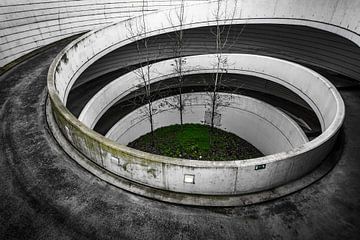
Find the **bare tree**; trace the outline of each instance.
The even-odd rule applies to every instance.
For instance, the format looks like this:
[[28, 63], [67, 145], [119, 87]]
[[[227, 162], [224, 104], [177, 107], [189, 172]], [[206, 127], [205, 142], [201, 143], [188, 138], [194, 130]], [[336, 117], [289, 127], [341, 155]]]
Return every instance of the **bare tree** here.
[[147, 35], [148, 31], [147, 23], [145, 17], [145, 12], [148, 6], [147, 0], [142, 0], [141, 16], [140, 21], [132, 22], [130, 21], [127, 26], [127, 30], [130, 35], [129, 37], [134, 39], [136, 43], [137, 52], [139, 56], [139, 59], [145, 59], [140, 63], [140, 67], [134, 71], [138, 77], [141, 83], [135, 86], [139, 89], [144, 89], [144, 97], [143, 101], [147, 104], [145, 115], [149, 120], [150, 125], [150, 129], [152, 136], [152, 144], [155, 148], [154, 123], [153, 119], [154, 111], [152, 104], [152, 102], [151, 75], [150, 77], [152, 64], [151, 63], [152, 56], [153, 54], [149, 46], [149, 40]]
[[223, 55], [223, 52], [228, 43], [232, 24], [237, 7], [237, 0], [234, 0], [234, 5], [232, 9], [228, 8], [227, 0], [217, 0], [217, 6], [215, 10], [214, 15], [216, 23], [215, 30], [211, 30], [211, 32], [215, 37], [215, 45], [216, 57], [214, 66], [215, 70], [213, 85], [211, 96], [210, 113], [211, 115], [210, 120], [210, 124], [212, 131], [215, 124], [215, 117], [219, 115], [217, 111], [219, 106], [225, 103], [221, 103], [221, 99], [218, 93], [219, 87], [222, 81], [224, 73], [229, 65], [227, 57]]
[[176, 12], [175, 18], [174, 20], [170, 14], [168, 19], [170, 23], [173, 27], [178, 28], [178, 30], [174, 32], [174, 37], [170, 36], [174, 43], [173, 51], [174, 55], [174, 64], [173, 62], [174, 71], [177, 75], [178, 85], [178, 93], [176, 97], [177, 98], [176, 105], [172, 106], [179, 110], [180, 124], [183, 125], [184, 98], [183, 97], [183, 82], [184, 78], [183, 76], [184, 64], [186, 64], [186, 60], [183, 56], [184, 37], [184, 33], [183, 28], [185, 17], [185, 0], [181, 0], [180, 6]]

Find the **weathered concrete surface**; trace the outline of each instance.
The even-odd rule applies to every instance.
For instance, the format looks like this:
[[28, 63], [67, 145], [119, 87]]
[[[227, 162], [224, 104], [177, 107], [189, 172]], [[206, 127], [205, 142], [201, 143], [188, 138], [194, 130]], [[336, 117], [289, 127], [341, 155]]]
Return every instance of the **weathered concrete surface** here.
[[[256, 76], [284, 86], [293, 92], [305, 101], [313, 110], [317, 115], [324, 132], [336, 119], [342, 119], [344, 114], [342, 101], [338, 95], [327, 82], [325, 78], [314, 72], [295, 63], [276, 58], [250, 54], [223, 54], [222, 58], [226, 59], [226, 64], [221, 64], [221, 71], [225, 73], [240, 74]], [[142, 82], [138, 75], [139, 70], [135, 70], [117, 78], [101, 89], [90, 99], [81, 112], [78, 118], [85, 125], [90, 128], [94, 127], [101, 116], [115, 103], [130, 93], [135, 91]], [[186, 64], [184, 65], [183, 74], [185, 76], [189, 75], [215, 72], [214, 62], [216, 62], [216, 54], [205, 54], [186, 57]], [[174, 60], [171, 59], [154, 63], [151, 67], [149, 75], [152, 84], [179, 75], [174, 72]], [[65, 73], [62, 77], [54, 77], [57, 73], [61, 74], [63, 72], [54, 69], [53, 72], [49, 72], [49, 90], [54, 86], [64, 86], [67, 76]], [[148, 72], [147, 68], [143, 67], [141, 71]], [[56, 91], [53, 95], [61, 96], [61, 91], [58, 95]], [[76, 58], [67, 60], [70, 62], [77, 59]], [[66, 86], [63, 88], [67, 89], [70, 87]], [[75, 46], [70, 48], [76, 48], [76, 44]]]
[[[66, 47], [55, 59], [50, 67], [48, 77], [48, 89], [52, 107], [58, 126], [72, 145], [90, 160], [117, 175], [145, 185], [165, 190], [192, 194], [231, 195], [257, 192], [274, 188], [299, 178], [315, 169], [330, 152], [336, 139], [337, 134], [344, 120], [344, 103], [339, 94], [331, 83], [315, 72], [294, 63], [274, 58], [255, 55], [239, 54], [227, 54], [223, 56], [229, 65], [220, 67], [223, 73], [235, 73], [255, 75], [287, 87], [304, 99], [312, 108], [319, 118], [323, 133], [312, 141], [293, 148], [285, 152], [280, 148], [272, 149], [275, 145], [270, 145], [262, 139], [274, 138], [273, 134], [264, 129], [259, 130], [256, 134], [248, 134], [243, 131], [243, 137], [266, 155], [261, 158], [250, 159], [245, 161], [223, 161], [219, 162], [199, 161], [193, 161], [163, 157], [138, 151], [116, 143], [90, 130], [87, 126], [91, 128], [113, 103], [130, 93], [134, 86], [141, 84], [135, 70], [118, 78], [107, 85], [96, 94], [84, 108], [78, 120], [65, 108], [66, 94], [78, 73], [76, 61], [83, 56], [75, 53], [84, 38], [80, 38]], [[211, 63], [217, 60], [215, 54], [186, 57], [186, 70], [183, 75], [216, 72]], [[149, 69], [140, 70], [146, 74], [155, 82], [173, 75], [173, 61], [168, 60], [153, 64], [148, 75]], [[184, 179], [186, 174], [192, 174], [196, 180], [193, 184], [185, 184]], [[260, 164], [266, 164], [266, 169], [259, 171], [255, 171]], [[67, 70], [62, 67], [65, 62]], [[274, 136], [279, 142], [280, 137]], [[260, 124], [254, 123], [255, 128]], [[243, 122], [252, 122], [249, 119]], [[94, 35], [88, 35], [89, 39]]]
[[[0, 19], [2, 23], [0, 30], [0, 67], [30, 51], [76, 33], [92, 29], [125, 19], [131, 16], [138, 14], [142, 6], [142, 1], [133, 1], [97, 0], [82, 0], [52, 1], [34, 0], [30, 1], [20, 0], [1, 0], [0, 5]], [[316, 26], [322, 23], [329, 23], [329, 26], [322, 26], [326, 29], [341, 33], [347, 29], [351, 30], [346, 34], [350, 37], [355, 33], [359, 33], [359, 20], [358, 16], [359, 0], [339, 0], [335, 1], [321, 0], [308, 0], [305, 5], [302, 0], [270, 0], [266, 1], [242, 0], [237, 1], [240, 15], [245, 18], [285, 18], [279, 22], [296, 23], [302, 20], [315, 21], [312, 25]], [[153, 11], [157, 9], [162, 9], [179, 4], [180, 0], [147, 0], [148, 5], [145, 10]], [[210, 1], [201, 0], [186, 0], [185, 2], [190, 4]], [[348, 57], [353, 54], [349, 52], [344, 56], [335, 55], [332, 59]], [[333, 29], [332, 25], [339, 25], [342, 29]], [[312, 59], [319, 59], [318, 55]], [[204, 12], [204, 7], [199, 11]]]
[[344, 152], [335, 169], [318, 182], [299, 192], [275, 201], [241, 208], [200, 208], [179, 206], [155, 201], [133, 195], [106, 184], [79, 167], [61, 151], [47, 131], [44, 113], [44, 99], [47, 68], [59, 47], [41, 55], [12, 70], [0, 78], [0, 125], [0, 239], [7, 239], [231, 239], [357, 239], [360, 233], [360, 162], [358, 158], [360, 151], [360, 128], [358, 123], [360, 116], [360, 88], [341, 92], [347, 108], [347, 114], [344, 126], [345, 138]]
[[[265, 155], [273, 154], [279, 152], [288, 151], [309, 141], [306, 135], [296, 122], [291, 119], [287, 114], [276, 108], [257, 99], [235, 94], [218, 93], [220, 103], [217, 111], [220, 115], [217, 127], [226, 131], [234, 133], [254, 146]], [[143, 105], [123, 118], [114, 125], [105, 136], [110, 139], [122, 144], [126, 145], [141, 136], [149, 133], [151, 128], [148, 116], [143, 116], [149, 106]], [[208, 111], [211, 105], [211, 95], [205, 91], [200, 93], [187, 93], [183, 94], [183, 99], [185, 99], [183, 113], [183, 123], [191, 123], [204, 124], [205, 120], [205, 112]], [[176, 124], [180, 124], [179, 115], [179, 111], [176, 107], [179, 101], [177, 97], [172, 96], [151, 102], [154, 109], [161, 109], [161, 111], [154, 111], [153, 115], [154, 129]]]
[[[254, 85], [259, 82], [264, 83], [261, 86], [265, 85], [266, 80], [252, 76], [229, 74], [229, 80], [224, 80], [220, 90], [225, 93], [239, 94], [257, 99], [267, 103], [285, 112], [297, 122], [306, 134], [311, 139], [321, 134], [321, 127], [316, 115], [306, 103], [288, 89], [277, 84], [273, 84], [271, 88], [271, 94], [262, 92], [260, 87], [255, 88], [249, 87], [250, 83], [254, 83]], [[139, 107], [145, 104], [144, 100], [144, 89], [140, 89], [132, 94], [127, 96], [114, 104], [97, 122], [93, 130], [103, 135], [105, 135], [119, 120]], [[207, 86], [213, 86], [212, 75], [205, 74], [199, 79], [199, 75], [194, 75], [184, 76], [183, 85], [183, 93], [210, 91]], [[75, 90], [71, 103], [71, 110], [67, 104], [68, 109], [77, 117], [81, 110], [81, 106], [85, 105], [90, 98], [82, 93], [92, 92], [94, 96], [93, 80], [90, 84], [85, 84], [81, 86], [81, 92]], [[159, 89], [154, 96], [154, 101], [159, 99], [177, 94], [176, 84], [178, 81], [177, 77], [172, 79], [168, 79], [157, 84], [151, 85], [151, 89]], [[243, 83], [244, 88], [232, 90], [239, 86], [239, 82]], [[299, 105], [290, 101], [295, 98]], [[288, 96], [289, 101], [283, 98], [284, 94]], [[268, 80], [267, 84], [271, 83]], [[99, 87], [97, 91], [101, 89]]]
[[[46, 45], [77, 33], [83, 32], [115, 22], [120, 21], [139, 14], [142, 8], [142, 1], [92, 0], [43, 1], [41, 0], [32, 0], [31, 2], [23, 0], [2, 0], [0, 3], [0, 19], [2, 23], [0, 29], [0, 68], [28, 52], [32, 51]], [[146, 12], [149, 12], [176, 6], [180, 4], [180, 0], [163, 1], [153, 0], [147, 0], [144, 7]], [[186, 0], [187, 3], [193, 3], [205, 2], [205, 0]]]

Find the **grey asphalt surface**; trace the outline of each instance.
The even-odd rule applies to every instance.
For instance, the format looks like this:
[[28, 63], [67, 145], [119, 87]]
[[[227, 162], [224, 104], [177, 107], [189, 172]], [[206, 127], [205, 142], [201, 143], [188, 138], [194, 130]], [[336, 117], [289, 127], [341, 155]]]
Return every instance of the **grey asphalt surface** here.
[[347, 88], [340, 91], [344, 99], [347, 113], [344, 126], [344, 144], [342, 157], [332, 171], [320, 180], [305, 189], [285, 197], [269, 202], [244, 207], [228, 208], [203, 208], [175, 205], [152, 200], [129, 193], [103, 182], [80, 167], [69, 158], [58, 145], [50, 133], [46, 124], [45, 110], [47, 70], [52, 60], [65, 44], [62, 43], [24, 62], [0, 77], [0, 239], [359, 239], [360, 230], [360, 88]]

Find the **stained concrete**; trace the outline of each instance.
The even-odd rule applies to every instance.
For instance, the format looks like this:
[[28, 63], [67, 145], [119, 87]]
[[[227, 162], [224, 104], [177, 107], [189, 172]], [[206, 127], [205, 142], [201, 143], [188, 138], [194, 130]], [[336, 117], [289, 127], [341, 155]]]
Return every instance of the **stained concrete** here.
[[[302, 145], [308, 142], [308, 138], [296, 122], [291, 119], [288, 115], [272, 106], [256, 99], [236, 94], [217, 93], [220, 105], [216, 111], [220, 114], [218, 128], [231, 132], [237, 135], [254, 146], [265, 155], [273, 154], [284, 151], [285, 152]], [[119, 143], [125, 145], [150, 132], [151, 127], [148, 118], [143, 116], [148, 106], [144, 105], [118, 121], [105, 136], [110, 139]], [[206, 91], [201, 93], [185, 93], [182, 98], [187, 100], [183, 105], [183, 122], [201, 124], [212, 119], [206, 120], [206, 108], [203, 106], [211, 106], [211, 95]], [[175, 124], [179, 124], [179, 110], [173, 107], [178, 105], [178, 99], [172, 96], [152, 102], [152, 106], [156, 109], [161, 109], [161, 111], [155, 112], [153, 116], [153, 127], [156, 129]], [[201, 176], [208, 180], [209, 176]], [[210, 174], [212, 178], [216, 174]], [[222, 181], [222, 185], [226, 184]], [[261, 138], [255, 136], [262, 136]], [[204, 186], [199, 188], [205, 188]]]
[[332, 171], [318, 182], [301, 191], [274, 201], [245, 207], [231, 208], [209, 208], [187, 207], [159, 202], [131, 194], [109, 185], [93, 176], [75, 164], [60, 148], [49, 133], [45, 122], [44, 109], [47, 67], [62, 46], [58, 46], [29, 60], [0, 77], [0, 125], [0, 239], [7, 239], [357, 239], [360, 234], [360, 164], [358, 157], [360, 153], [360, 88], [344, 89], [341, 93], [346, 105], [347, 114], [344, 126], [344, 151], [338, 163]]

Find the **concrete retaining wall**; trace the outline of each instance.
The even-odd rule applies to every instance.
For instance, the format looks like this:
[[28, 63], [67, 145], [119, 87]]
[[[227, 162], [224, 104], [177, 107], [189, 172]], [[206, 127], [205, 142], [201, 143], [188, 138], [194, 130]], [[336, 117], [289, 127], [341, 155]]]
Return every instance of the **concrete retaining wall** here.
[[[236, 93], [228, 89], [233, 88], [239, 94], [259, 99], [284, 110], [299, 124], [306, 129], [316, 129], [321, 131], [320, 125], [315, 114], [306, 102], [292, 91], [283, 86], [265, 79], [256, 77], [249, 75], [227, 74], [221, 81], [221, 85], [226, 87], [228, 93]], [[114, 124], [127, 114], [141, 105], [137, 105], [129, 106], [129, 100], [139, 94], [139, 90], [118, 101], [111, 107], [107, 110], [105, 114], [100, 117], [93, 129], [98, 132], [104, 135]], [[83, 91], [83, 89], [78, 89], [70, 93], [67, 107], [77, 118], [87, 103], [102, 87], [95, 89], [90, 88], [85, 84], [84, 88], [90, 96], [84, 99], [79, 91]], [[182, 83], [183, 87], [183, 91], [188, 92], [192, 89], [197, 89], [197, 91], [209, 91], [209, 87], [214, 83], [212, 81], [214, 76], [211, 74], [205, 74], [197, 75], [185, 75]], [[151, 85], [151, 89], [155, 89], [162, 92], [156, 99], [169, 96], [169, 89], [174, 93], [178, 87], [178, 78], [174, 78], [155, 83]], [[302, 111], [296, 111], [293, 107], [299, 107]], [[290, 108], [284, 104], [287, 103], [294, 106]], [[274, 100], [274, 98], [279, 100]]]
[[[15, 2], [10, 0], [2, 0], [0, 4], [0, 20], [1, 24], [0, 33], [0, 67], [1, 67], [35, 49], [74, 34], [102, 27], [138, 14], [141, 8], [141, 1], [137, 1], [128, 3], [111, 0], [53, 1], [42, 1], [38, 0], [30, 1], [20, 0]], [[305, 5], [302, 0], [271, 0], [267, 1], [241, 0], [238, 4], [238, 12], [236, 16], [248, 20], [245, 22], [271, 22], [301, 24], [307, 24], [342, 35], [358, 44], [360, 24], [359, 17], [357, 13], [360, 6], [358, 0], [342, 0], [338, 1], [318, 0], [307, 1]], [[176, 0], [147, 0], [148, 4], [146, 8], [149, 12], [174, 6], [180, 2]], [[186, 2], [191, 4], [205, 2], [207, 0], [187, 0]]]
[[[231, 132], [237, 135], [253, 145], [265, 155], [288, 151], [305, 143], [308, 141], [306, 136], [300, 127], [290, 118], [284, 113], [270, 105], [256, 99], [240, 95], [220, 93], [218, 101], [220, 104], [216, 112], [220, 115], [220, 124], [215, 127]], [[143, 135], [150, 132], [150, 124], [148, 116], [146, 114], [148, 106], [145, 105], [130, 113], [115, 124], [106, 135], [106, 137], [119, 143], [125, 145]], [[205, 117], [206, 111], [211, 111], [211, 93], [189, 93], [183, 95], [184, 102], [183, 119], [183, 123], [191, 123], [206, 124]], [[154, 129], [181, 123], [178, 109], [174, 106], [178, 106], [178, 100], [177, 96], [173, 96], [155, 101], [151, 104], [155, 110], [153, 115]]]
[[[271, 24], [248, 24], [246, 25], [232, 25], [226, 32], [228, 39], [227, 43], [222, 50], [223, 53], [242, 53], [268, 56], [319, 67], [360, 80], [360, 70], [356, 67], [360, 65], [360, 48], [349, 40], [332, 33], [304, 26]], [[138, 52], [135, 44], [130, 44], [113, 51], [95, 62], [84, 71], [74, 84], [73, 88], [79, 87], [85, 83], [111, 72], [112, 75], [116, 70], [126, 68], [131, 65], [139, 63], [139, 58], [142, 58]], [[187, 56], [216, 53], [216, 43], [214, 33], [214, 29], [210, 27], [202, 27], [202, 28], [183, 30], [184, 40], [181, 52], [182, 56]], [[174, 45], [172, 39], [176, 38], [174, 33], [168, 33], [149, 38], [147, 56], [149, 56], [150, 60], [159, 61], [174, 57]]]
[[[71, 70], [67, 73], [73, 77], [66, 77], [66, 82], [62, 85], [56, 86], [61, 98], [65, 104], [69, 92], [74, 83], [83, 71], [98, 59], [116, 49], [141, 38], [141, 34], [135, 37], [130, 34], [128, 30], [131, 26], [141, 26], [141, 18], [133, 18], [132, 20], [121, 22], [108, 26], [102, 30], [94, 31], [90, 37], [85, 36], [78, 41], [78, 46], [90, 46], [85, 50], [80, 47], [76, 49], [77, 54], [81, 53], [82, 57], [72, 61], [71, 68], [76, 69], [76, 74], [67, 66], [66, 61], [67, 58], [72, 58], [73, 49], [67, 52], [67, 56], [61, 62], [62, 73], [68, 70]], [[289, 6], [288, 2], [284, 3], [268, 1], [265, 4], [262, 2], [244, 0], [237, 3], [242, 6], [241, 11], [236, 11], [234, 15], [225, 14], [221, 23], [226, 24], [257, 23], [280, 23], [304, 25], [322, 29], [336, 33], [355, 42], [356, 44], [360, 44], [360, 37], [354, 32], [349, 31], [344, 28], [326, 23], [316, 22], [308, 20], [292, 20], [291, 18], [295, 15], [302, 13], [306, 15], [314, 11], [314, 9], [304, 12], [293, 6], [289, 9], [280, 9], [278, 14], [283, 13], [280, 15], [291, 19], [273, 18], [274, 12], [269, 10], [273, 4], [280, 8]], [[184, 29], [213, 25], [216, 24], [214, 13], [216, 9], [217, 5], [210, 2], [205, 5], [195, 5], [186, 10], [187, 15], [184, 24]], [[156, 18], [151, 13], [145, 17], [147, 23], [147, 37], [173, 31], [177, 28], [176, 23], [172, 23], [168, 22], [169, 16], [176, 16], [176, 10], [156, 13]], [[329, 1], [311, 1], [316, 6], [321, 2], [325, 7]], [[235, 1], [228, 0], [228, 10], [236, 7], [230, 5]], [[251, 18], [251, 15], [262, 16], [262, 18]], [[338, 17], [334, 12], [333, 21]], [[358, 6], [355, 2], [350, 3], [354, 5]], [[235, 18], [230, 21], [231, 16]], [[244, 19], [245, 15], [249, 18]], [[308, 17], [311, 19], [315, 16]], [[305, 6], [312, 6], [310, 4]]]
[[[333, 145], [344, 118], [344, 105], [339, 94], [333, 86], [319, 75], [312, 71], [306, 70], [306, 77], [299, 82], [288, 79], [294, 92], [303, 93], [312, 101], [312, 107], [317, 108], [323, 119], [322, 123], [323, 133], [312, 141], [288, 151], [256, 159], [241, 161], [214, 162], [174, 159], [154, 155], [134, 150], [118, 144], [96, 133], [88, 128], [78, 120], [64, 107], [69, 91], [79, 75], [93, 62], [115, 49], [132, 42], [135, 39], [127, 37], [124, 31], [129, 22], [121, 22], [82, 37], [71, 44], [56, 58], [50, 68], [48, 78], [48, 88], [54, 114], [60, 128], [68, 140], [87, 157], [109, 171], [136, 182], [152, 187], [170, 191], [214, 195], [228, 195], [254, 192], [272, 188], [298, 178], [316, 167], [328, 153]], [[254, 16], [261, 17], [255, 21], [277, 22], [303, 24], [326, 29], [337, 33], [358, 43], [360, 42], [357, 34], [344, 28], [312, 21], [284, 19], [285, 17], [292, 18], [301, 14], [304, 18], [313, 19], [311, 15], [315, 10], [322, 11], [330, 6], [334, 6], [335, 12], [331, 14], [321, 15], [321, 19], [328, 22], [343, 21], [339, 25], [343, 26], [346, 21], [349, 29], [355, 28], [358, 24], [354, 18], [357, 14], [351, 14], [346, 18], [338, 14], [344, 12], [336, 12], [336, 6], [326, 1], [311, 1], [305, 5], [299, 1], [276, 1], [245, 1], [240, 1], [242, 11], [236, 12], [234, 23], [240, 23], [249, 22], [248, 17]], [[207, 6], [192, 7], [189, 11], [191, 22], [186, 23], [186, 28], [192, 28], [216, 24], [211, 16], [215, 6], [210, 2]], [[149, 27], [148, 36], [175, 30], [164, 22], [170, 16], [176, 13], [169, 11], [145, 17]], [[301, 75], [305, 68], [295, 64], [291, 65], [282, 65], [279, 59], [279, 68], [275, 68], [271, 65], [264, 65], [256, 71], [265, 73], [279, 71], [278, 76], [291, 72], [294, 76]], [[351, 1], [349, 6], [340, 9], [349, 9], [350, 13], [358, 7], [357, 2]], [[258, 62], [256, 61], [248, 65], [257, 68]], [[135, 18], [130, 21], [134, 24], [142, 20]], [[275, 15], [283, 16], [283, 19], [272, 19]], [[347, 1], [338, 1], [337, 4], [347, 4]], [[229, 23], [229, 19], [223, 19], [222, 23]], [[296, 8], [298, 2], [304, 8]], [[312, 79], [307, 83], [308, 77]], [[318, 91], [326, 93], [322, 95]]]
[[[0, 3], [0, 68], [25, 54], [44, 46], [59, 40], [76, 34], [103, 27], [111, 23], [120, 21], [139, 14], [142, 8], [142, 1], [131, 1], [101, 0], [72, 0], [66, 1], [62, 0], [52, 1], [33, 0], [29, 1], [25, 0], [2, 0]], [[145, 12], [149, 12], [174, 7], [180, 3], [180, 0], [146, 0]], [[191, 4], [207, 1], [203, 0], [187, 0], [186, 2]]]
[[[127, 179], [149, 186], [165, 190], [187, 193], [193, 193], [209, 195], [228, 195], [250, 193], [272, 188], [283, 184], [300, 177], [318, 165], [332, 147], [335, 140], [336, 134], [326, 134], [306, 144], [292, 150], [260, 158], [247, 160], [220, 162], [212, 162], [193, 160], [174, 159], [145, 153], [119, 145], [94, 132], [91, 132], [79, 122], [74, 125], [70, 123], [68, 115], [61, 114], [56, 108], [54, 112], [59, 127], [72, 144], [87, 157], [102, 167]], [[188, 183], [184, 181], [187, 176], [194, 177], [194, 183]], [[257, 170], [258, 166], [265, 166], [265, 169]]]
[[[311, 70], [290, 62], [269, 57], [244, 54], [222, 54], [222, 60], [226, 59], [226, 65], [221, 65], [221, 72], [226, 73], [242, 74], [260, 77], [279, 84], [291, 90], [309, 104], [318, 117], [322, 130], [326, 129], [330, 125], [337, 110], [331, 107], [334, 100], [333, 92], [328, 87], [330, 83], [320, 75]], [[143, 70], [137, 69], [114, 80], [98, 92], [86, 105], [79, 116], [79, 120], [92, 129], [100, 117], [114, 104], [123, 97], [136, 90], [138, 85], [141, 85], [143, 80], [139, 76], [139, 72], [145, 71], [149, 70], [145, 66]], [[193, 56], [185, 58], [186, 63], [183, 69], [183, 75], [215, 72], [216, 55], [211, 54], [207, 55]], [[152, 64], [149, 75], [152, 83], [177, 76], [173, 65], [175, 60], [167, 60]]]

